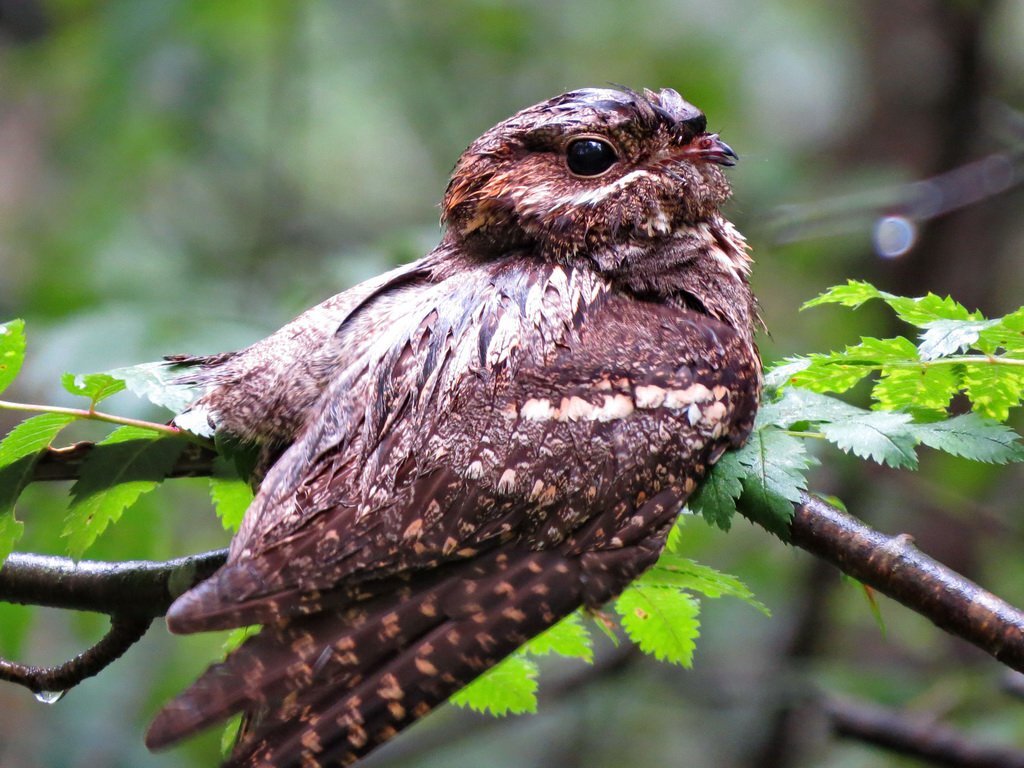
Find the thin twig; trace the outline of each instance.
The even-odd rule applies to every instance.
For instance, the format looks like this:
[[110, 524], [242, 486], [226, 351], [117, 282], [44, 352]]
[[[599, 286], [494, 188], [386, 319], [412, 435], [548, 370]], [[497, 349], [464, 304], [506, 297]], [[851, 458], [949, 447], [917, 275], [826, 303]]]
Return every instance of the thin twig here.
[[53, 413], [73, 416], [79, 419], [97, 421], [124, 426], [134, 426], [177, 437], [184, 437], [190, 439], [196, 439], [194, 435], [178, 428], [170, 425], [108, 414], [90, 409], [84, 409], [13, 402], [0, 400], [0, 410], [11, 410], [25, 412], [45, 414]]
[[30, 666], [0, 659], [0, 680], [5, 680], [25, 687], [35, 693], [53, 692], [58, 695], [88, 678], [96, 675], [123, 655], [130, 647], [141, 639], [152, 622], [152, 618], [138, 615], [113, 615], [111, 619], [111, 626], [107, 633], [94, 645], [74, 658], [60, 665], [45, 667]]
[[1024, 768], [1024, 751], [1005, 746], [978, 744], [961, 732], [936, 722], [930, 717], [913, 716], [908, 713], [844, 699], [831, 698], [825, 701], [825, 709], [834, 731], [837, 735], [869, 743], [897, 753], [925, 760], [932, 764], [954, 768]]

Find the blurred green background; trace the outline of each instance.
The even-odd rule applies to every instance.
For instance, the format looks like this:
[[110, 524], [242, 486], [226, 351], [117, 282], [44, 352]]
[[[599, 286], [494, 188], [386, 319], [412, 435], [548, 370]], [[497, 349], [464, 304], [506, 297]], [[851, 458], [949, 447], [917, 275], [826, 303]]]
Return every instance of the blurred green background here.
[[[796, 309], [823, 288], [854, 276], [909, 295], [940, 291], [994, 316], [1024, 304], [1024, 167], [1024, 3], [990, 1], [867, 0], [855, 3], [665, 0], [536, 2], [332, 2], [321, 0], [0, 0], [0, 319], [26, 319], [30, 357], [11, 399], [67, 404], [58, 374], [103, 370], [181, 352], [222, 352], [256, 340], [331, 293], [426, 252], [439, 239], [438, 202], [457, 154], [480, 132], [518, 109], [567, 89], [611, 83], [679, 89], [741, 155], [728, 214], [748, 236], [758, 259], [754, 281], [771, 335], [760, 338], [765, 359], [841, 346], [860, 334], [900, 332], [882, 312]], [[694, 558], [742, 577], [776, 614], [769, 620], [737, 601], [706, 601], [694, 670], [675, 670], [606, 644], [595, 667], [555, 664], [542, 679], [541, 715], [497, 721], [446, 707], [371, 759], [374, 766], [794, 766], [902, 765], [896, 758], [831, 735], [820, 697], [839, 694], [905, 708], [960, 726], [979, 740], [1024, 746], [1024, 707], [997, 664], [883, 597], [884, 638], [859, 589], [744, 522], [727, 536], [695, 521], [688, 525]], [[221, 637], [171, 638], [160, 625], [115, 665], [48, 707], [21, 689], [0, 685], [0, 767], [212, 766], [218, 753], [216, 732], [162, 756], [145, 752], [141, 734], [157, 707], [218, 655]], [[885, 531], [912, 533], [923, 549], [1017, 604], [1024, 603], [1022, 474], [929, 455], [914, 475], [865, 466], [828, 452], [815, 484]], [[134, 509], [89, 554], [95, 558], [166, 558], [226, 545], [200, 482], [175, 481]], [[31, 663], [56, 663], [83, 649], [103, 632], [103, 618], [0, 606], [0, 653]], [[31, 488], [18, 507], [28, 529], [21, 550], [60, 553], [61, 489]], [[119, 413], [157, 415], [123, 394], [108, 405]], [[908, 253], [888, 239], [892, 231], [912, 233]]]

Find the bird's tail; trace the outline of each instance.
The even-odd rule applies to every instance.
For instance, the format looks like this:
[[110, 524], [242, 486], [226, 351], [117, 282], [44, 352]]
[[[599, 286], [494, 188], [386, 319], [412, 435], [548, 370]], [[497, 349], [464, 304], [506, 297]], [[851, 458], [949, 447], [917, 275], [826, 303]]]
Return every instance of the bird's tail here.
[[284, 620], [263, 629], [220, 664], [214, 665], [191, 687], [163, 709], [148, 730], [147, 746], [160, 748], [240, 711], [246, 715], [241, 735], [226, 765], [235, 768], [283, 768], [350, 764], [421, 717], [522, 644], [578, 607], [582, 601], [578, 560], [553, 551], [540, 552], [503, 550], [456, 566], [423, 585], [307, 617]]

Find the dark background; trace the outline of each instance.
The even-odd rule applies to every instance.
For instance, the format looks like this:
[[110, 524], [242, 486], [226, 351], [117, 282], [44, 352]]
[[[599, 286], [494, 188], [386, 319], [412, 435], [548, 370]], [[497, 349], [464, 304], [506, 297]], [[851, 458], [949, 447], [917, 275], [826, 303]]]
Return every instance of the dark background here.
[[[582, 85], [672, 86], [701, 108], [743, 160], [730, 174], [737, 194], [726, 212], [750, 238], [757, 261], [754, 281], [771, 335], [760, 339], [766, 360], [854, 343], [858, 335], [903, 332], [882, 310], [796, 309], [827, 286], [855, 276], [902, 294], [946, 293], [993, 316], [1024, 304], [1024, 167], [1024, 3], [869, 0], [857, 3], [715, 0], [348, 3], [306, 0], [0, 0], [0, 319], [25, 318], [30, 358], [11, 399], [66, 404], [58, 374], [102, 370], [181, 352], [222, 351], [257, 340], [329, 294], [429, 250], [439, 237], [437, 205], [454, 159], [477, 134], [523, 106]], [[874, 766], [896, 760], [829, 734], [820, 697], [842, 694], [934, 716], [987, 741], [1024, 744], [1024, 705], [1007, 694], [1000, 666], [883, 598], [884, 637], [859, 589], [743, 521], [727, 536], [693, 520], [688, 526], [692, 557], [742, 577], [776, 614], [769, 620], [737, 601], [706, 601], [694, 670], [676, 670], [602, 643], [597, 666], [553, 664], [542, 677], [541, 715], [500, 721], [445, 709], [375, 758], [378, 766]], [[159, 705], [217, 656], [221, 637], [173, 638], [157, 626], [117, 664], [48, 707], [21, 689], [0, 686], [0, 766], [211, 766], [217, 753], [217, 733], [159, 757], [144, 752], [142, 730]], [[912, 532], [923, 549], [1018, 604], [1024, 602], [1020, 469], [994, 469], [931, 455], [916, 474], [873, 468], [826, 450], [814, 483], [883, 530]], [[146, 499], [88, 553], [95, 558], [167, 558], [226, 544], [199, 481], [179, 481]], [[33, 663], [55, 663], [82, 649], [102, 631], [102, 618], [0, 606], [0, 653]], [[28, 529], [20, 550], [60, 553], [61, 492], [32, 488], [18, 507]], [[883, 232], [913, 230], [913, 247], [900, 257], [876, 231], [887, 215]], [[158, 417], [127, 395], [109, 409]]]

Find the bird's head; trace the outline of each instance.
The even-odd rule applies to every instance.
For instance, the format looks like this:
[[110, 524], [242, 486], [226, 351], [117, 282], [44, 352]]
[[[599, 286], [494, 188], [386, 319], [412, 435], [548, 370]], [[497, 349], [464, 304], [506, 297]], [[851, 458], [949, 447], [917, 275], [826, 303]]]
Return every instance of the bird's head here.
[[738, 156], [715, 134], [708, 134], [705, 115], [671, 89], [639, 93], [628, 90], [584, 89], [567, 93], [523, 110], [491, 129], [470, 145], [456, 165], [444, 199], [442, 217], [452, 237], [484, 246], [535, 245], [554, 258], [569, 258], [576, 254], [666, 237], [685, 227], [709, 219], [731, 193], [721, 167], [734, 165]]

